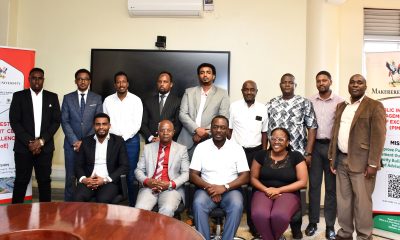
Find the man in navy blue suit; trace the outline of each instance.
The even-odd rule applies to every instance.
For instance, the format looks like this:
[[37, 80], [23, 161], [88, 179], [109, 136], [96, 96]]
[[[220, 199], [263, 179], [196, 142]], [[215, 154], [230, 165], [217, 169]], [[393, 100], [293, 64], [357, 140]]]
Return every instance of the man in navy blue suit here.
[[13, 93], [9, 116], [11, 126], [15, 134], [14, 153], [16, 174], [13, 192], [12, 203], [23, 203], [27, 187], [31, 179], [33, 167], [34, 168], [39, 190], [39, 202], [51, 202], [51, 178], [50, 178], [54, 148], [53, 136], [57, 131], [60, 125], [60, 108], [57, 94], [43, 90], [44, 76], [44, 71], [39, 68], [33, 68], [29, 74], [30, 88]]
[[102, 112], [102, 100], [100, 95], [99, 95], [88, 90], [91, 82], [91, 73], [85, 69], [79, 69], [75, 74], [75, 83], [78, 89], [64, 96], [62, 107], [61, 123], [65, 136], [64, 144], [65, 164], [65, 186], [64, 201], [72, 201], [73, 199], [75, 179], [74, 172], [74, 161], [75, 153], [79, 151], [83, 138], [94, 133], [93, 124], [93, 117], [98, 113]]

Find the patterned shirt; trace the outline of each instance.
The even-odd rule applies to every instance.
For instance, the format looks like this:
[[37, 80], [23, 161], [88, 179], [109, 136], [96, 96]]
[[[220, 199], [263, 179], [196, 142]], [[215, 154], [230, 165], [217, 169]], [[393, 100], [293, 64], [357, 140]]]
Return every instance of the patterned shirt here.
[[294, 97], [288, 100], [283, 99], [281, 95], [270, 100], [270, 101], [267, 105], [269, 122], [268, 125], [268, 135], [270, 138], [272, 130], [279, 127], [285, 128], [289, 131], [291, 140], [291, 145], [295, 150], [300, 152], [304, 154], [307, 141], [307, 128], [318, 128], [317, 121], [313, 107], [311, 102], [307, 99], [297, 95], [294, 96]]

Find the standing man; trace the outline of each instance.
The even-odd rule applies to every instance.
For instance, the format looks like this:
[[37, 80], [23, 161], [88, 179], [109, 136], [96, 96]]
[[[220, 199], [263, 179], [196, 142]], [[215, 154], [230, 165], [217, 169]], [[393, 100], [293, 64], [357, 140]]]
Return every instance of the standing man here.
[[136, 195], [138, 190], [134, 183], [135, 178], [134, 171], [136, 168], [139, 156], [140, 142], [140, 138], [138, 132], [141, 126], [143, 110], [143, 106], [140, 98], [128, 91], [129, 83], [127, 74], [123, 72], [117, 72], [114, 76], [114, 86], [116, 90], [116, 93], [111, 95], [106, 98], [103, 105], [104, 111], [106, 113], [111, 117], [111, 127], [110, 132], [123, 138], [125, 142], [128, 156], [129, 167], [128, 180], [128, 191], [129, 205], [133, 207], [135, 205]]
[[127, 173], [129, 168], [124, 140], [119, 136], [113, 134], [109, 134], [110, 124], [110, 119], [108, 115], [104, 113], [100, 113], [95, 115], [92, 121], [95, 133], [83, 138], [79, 152], [77, 153], [75, 171], [79, 181], [75, 194], [75, 201], [82, 202], [88, 202], [94, 195], [96, 198], [96, 202], [107, 203], [111, 203], [114, 198], [118, 195], [120, 182], [120, 176]]
[[312, 158], [311, 165], [309, 169], [309, 202], [309, 223], [304, 233], [308, 236], [313, 236], [317, 229], [317, 223], [319, 222], [320, 210], [321, 187], [323, 175], [324, 174], [325, 189], [324, 210], [324, 214], [326, 225], [326, 232], [325, 236], [329, 240], [335, 239], [335, 232], [334, 227], [336, 216], [336, 181], [335, 176], [330, 170], [330, 166], [328, 158], [328, 149], [332, 134], [332, 128], [335, 118], [336, 107], [338, 103], [343, 102], [342, 98], [332, 92], [330, 88], [332, 82], [330, 73], [326, 71], [320, 71], [316, 76], [316, 86], [319, 93], [309, 98], [313, 105], [317, 119], [318, 126], [315, 143], [312, 153]]
[[93, 117], [98, 113], [102, 112], [102, 101], [101, 96], [88, 90], [91, 82], [91, 73], [85, 69], [79, 69], [75, 74], [75, 83], [77, 86], [77, 90], [65, 95], [62, 103], [61, 120], [61, 125], [65, 135], [64, 144], [65, 166], [65, 182], [64, 201], [73, 201], [73, 192], [75, 188], [75, 182], [74, 165], [75, 153], [79, 151], [82, 142], [82, 138], [94, 133], [93, 124]]
[[[297, 85], [295, 81], [295, 77], [291, 73], [286, 73], [281, 77], [280, 84], [282, 95], [271, 99], [268, 105], [268, 135], [270, 138], [272, 130], [278, 127], [286, 128], [289, 131], [291, 140], [290, 145], [297, 151], [301, 152], [305, 157], [307, 165], [310, 166], [311, 160], [311, 155], [315, 139], [317, 127], [317, 121], [311, 101], [293, 93]], [[301, 226], [301, 221], [297, 224], [291, 224], [293, 237], [297, 239], [302, 237]]]
[[[268, 120], [267, 107], [263, 104], [255, 100], [258, 91], [256, 82], [248, 80], [243, 83], [242, 90], [243, 99], [237, 101], [231, 104], [230, 109], [230, 115], [229, 126], [230, 134], [235, 142], [242, 146], [245, 152], [249, 168], [250, 168], [256, 152], [262, 149], [267, 149], [267, 142]], [[250, 204], [246, 205], [247, 223], [251, 233], [255, 236], [257, 235], [257, 231], [251, 219], [251, 213]]]
[[329, 148], [328, 157], [331, 163], [332, 170], [337, 176], [336, 180], [337, 198], [338, 222], [341, 228], [337, 233], [336, 239], [353, 239], [352, 235], [354, 231], [354, 226], [357, 233], [357, 239], [372, 239], [372, 230], [373, 226], [372, 211], [372, 195], [375, 185], [375, 177], [377, 172], [381, 166], [381, 157], [385, 141], [386, 129], [386, 114], [383, 104], [364, 95], [367, 88], [366, 80], [361, 74], [355, 74], [349, 79], [348, 89], [351, 96], [350, 101], [341, 103], [337, 106], [332, 138]]
[[184, 189], [183, 184], [189, 180], [189, 160], [186, 147], [177, 143], [172, 141], [174, 133], [174, 127], [171, 121], [167, 120], [160, 121], [158, 130], [159, 134], [159, 141], [144, 146], [143, 155], [139, 161], [135, 173], [137, 179], [144, 187], [140, 189], [135, 207], [140, 209], [151, 210], [157, 203], [159, 208], [159, 213], [173, 217], [175, 212], [184, 196]]
[[226, 213], [226, 218], [222, 240], [232, 240], [236, 233], [241, 219], [243, 208], [243, 196], [239, 189], [243, 185], [249, 183], [249, 170], [244, 151], [241, 146], [232, 141], [227, 139], [229, 122], [225, 116], [218, 115], [212, 119], [211, 128], [212, 139], [209, 139], [199, 144], [194, 153], [192, 161], [190, 165], [190, 181], [197, 186], [193, 203], [193, 212], [196, 229], [202, 234], [205, 239], [210, 240], [209, 213], [218, 206], [222, 208]]
[[229, 116], [229, 105], [230, 103], [227, 91], [215, 86], [214, 83], [216, 76], [216, 69], [211, 63], [203, 63], [198, 66], [197, 71], [200, 86], [190, 88], [186, 89], [182, 99], [179, 118], [183, 126], [182, 130], [178, 138], [178, 143], [185, 145], [188, 149], [190, 159], [197, 144], [209, 138], [209, 134], [211, 121], [215, 115], [222, 115], [228, 118]]
[[157, 82], [157, 86], [158, 92], [157, 94], [145, 99], [143, 102], [143, 115], [142, 122], [140, 130], [147, 143], [159, 141], [158, 131], [158, 125], [160, 121], [165, 119], [169, 120], [173, 123], [175, 131], [174, 140], [176, 140], [180, 132], [181, 126], [179, 119], [180, 98], [176, 96], [170, 92], [173, 86], [173, 79], [171, 73], [164, 71], [159, 74]]
[[57, 131], [60, 125], [60, 108], [57, 94], [43, 90], [44, 76], [44, 71], [39, 68], [34, 68], [29, 72], [30, 89], [14, 92], [11, 104], [9, 117], [11, 126], [15, 134], [15, 141], [14, 146], [16, 175], [14, 185], [12, 203], [23, 203], [27, 187], [30, 181], [32, 174], [32, 170], [34, 167], [39, 190], [39, 202], [51, 202], [51, 178], [50, 178], [54, 148], [53, 136]]

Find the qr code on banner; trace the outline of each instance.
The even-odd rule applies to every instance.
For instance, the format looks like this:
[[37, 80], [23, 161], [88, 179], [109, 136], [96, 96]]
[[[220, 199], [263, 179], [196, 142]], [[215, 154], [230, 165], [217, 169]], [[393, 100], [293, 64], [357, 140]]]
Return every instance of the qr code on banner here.
[[388, 174], [388, 197], [395, 198], [400, 198], [400, 175]]

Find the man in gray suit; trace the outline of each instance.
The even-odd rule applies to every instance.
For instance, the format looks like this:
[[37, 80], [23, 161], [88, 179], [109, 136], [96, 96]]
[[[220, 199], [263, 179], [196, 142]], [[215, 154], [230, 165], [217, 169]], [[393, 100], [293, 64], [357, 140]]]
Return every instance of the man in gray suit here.
[[85, 69], [79, 69], [75, 74], [75, 83], [77, 86], [77, 90], [65, 95], [62, 104], [61, 123], [65, 136], [64, 144], [65, 164], [65, 186], [64, 201], [72, 201], [75, 187], [74, 164], [75, 153], [79, 151], [83, 138], [94, 133], [93, 124], [93, 117], [98, 113], [102, 112], [102, 100], [100, 95], [99, 95], [88, 90], [91, 82], [91, 75], [89, 71]]
[[187, 147], [189, 152], [190, 158], [197, 144], [209, 138], [210, 132], [209, 134], [212, 118], [218, 115], [222, 115], [229, 118], [229, 109], [230, 103], [227, 91], [215, 86], [214, 83], [216, 76], [216, 69], [211, 63], [203, 63], [198, 66], [197, 71], [200, 86], [189, 88], [186, 90], [182, 98], [179, 118], [183, 126], [183, 127], [177, 141]]
[[158, 130], [159, 134], [159, 141], [148, 144], [144, 146], [143, 154], [137, 165], [135, 172], [136, 179], [145, 187], [140, 189], [137, 199], [135, 207], [140, 209], [151, 210], [157, 203], [159, 207], [159, 213], [172, 217], [179, 204], [184, 197], [184, 192], [183, 185], [189, 178], [189, 161], [186, 147], [177, 143], [172, 141], [174, 133], [174, 127], [171, 121], [167, 120], [160, 121]]

